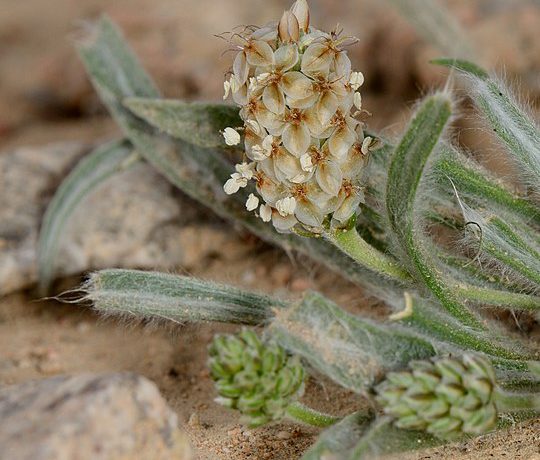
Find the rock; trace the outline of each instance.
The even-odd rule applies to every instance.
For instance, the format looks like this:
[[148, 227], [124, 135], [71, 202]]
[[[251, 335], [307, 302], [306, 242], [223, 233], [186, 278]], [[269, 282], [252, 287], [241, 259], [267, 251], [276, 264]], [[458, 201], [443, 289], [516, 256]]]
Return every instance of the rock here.
[[[203, 208], [176, 191], [167, 181], [148, 165], [142, 163], [113, 177], [82, 201], [72, 216], [63, 235], [58, 256], [58, 275], [71, 275], [94, 269], [116, 267], [173, 270], [179, 266], [192, 268], [200, 261], [219, 255], [226, 258], [235, 258], [242, 247], [232, 229], [228, 231], [215, 225], [216, 220], [212, 213], [204, 213]], [[88, 151], [90, 147], [76, 143], [61, 143], [43, 147], [21, 148], [0, 153], [0, 296], [31, 285], [36, 282], [37, 238], [43, 212], [58, 185], [78, 159]]]
[[164, 460], [192, 460], [191, 450], [185, 435], [178, 427], [177, 417], [161, 396], [156, 386], [146, 378], [129, 373], [116, 374], [61, 376], [21, 384], [0, 389], [0, 458], [23, 460], [117, 460], [133, 459]]

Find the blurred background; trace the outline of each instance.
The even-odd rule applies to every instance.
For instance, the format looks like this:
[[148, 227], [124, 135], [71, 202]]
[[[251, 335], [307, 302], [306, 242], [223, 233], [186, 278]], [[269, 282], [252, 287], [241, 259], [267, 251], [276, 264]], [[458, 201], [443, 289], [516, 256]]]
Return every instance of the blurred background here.
[[[231, 54], [221, 55], [228, 45], [214, 36], [242, 24], [258, 24], [277, 19], [291, 1], [287, 0], [108, 0], [2, 0], [0, 11], [0, 147], [71, 139], [92, 141], [116, 134], [114, 124], [105, 113], [86, 78], [73, 46], [85, 23], [106, 12], [117, 22], [166, 97], [189, 99], [218, 100], [222, 93], [222, 76], [230, 65]], [[329, 31], [339, 21], [347, 34], [357, 36], [361, 41], [350, 52], [354, 67], [364, 72], [367, 81], [363, 91], [366, 108], [373, 113], [372, 128], [390, 127], [405, 120], [402, 113], [419, 95], [444, 82], [445, 72], [429, 64], [428, 59], [447, 54], [436, 45], [437, 38], [417, 32], [395, 7], [401, 0], [311, 0], [312, 24]], [[527, 90], [532, 103], [536, 103], [540, 94], [540, 3], [536, 0], [447, 0], [442, 2], [466, 33], [477, 57], [484, 65], [500, 70]]]
[[[38, 232], [47, 203], [66, 174], [97, 144], [122, 135], [91, 87], [74, 47], [91, 21], [106, 12], [118, 25], [165, 97], [192, 100], [221, 101], [224, 76], [231, 64], [226, 42], [214, 36], [240, 26], [277, 20], [293, 0], [0, 0], [0, 351], [0, 387], [61, 374], [131, 371], [153, 381], [187, 432], [201, 459], [294, 459], [313, 441], [316, 430], [275, 425], [244, 436], [234, 415], [211, 402], [214, 395], [206, 367], [206, 347], [215, 331], [230, 330], [217, 325], [175, 326], [173, 335], [167, 328], [125, 327], [98, 317], [89, 308], [35, 300], [35, 292], [30, 290], [37, 279], [36, 260]], [[223, 222], [176, 190], [149, 166], [142, 164], [119, 174], [85, 199], [62, 235], [58, 272], [71, 278], [57, 282], [55, 293], [80, 284], [80, 274], [97, 268], [122, 267], [165, 270], [233, 284], [281, 296], [298, 297], [307, 289], [317, 289], [350, 310], [381, 314], [359, 289], [320, 266], [271, 247]], [[367, 79], [362, 92], [364, 107], [373, 114], [368, 123], [370, 128], [390, 134], [403, 128], [418, 97], [445, 83], [449, 72], [429, 64], [429, 59], [457, 52], [503, 74], [536, 112], [540, 104], [540, 0], [440, 0], [454, 20], [426, 21], [426, 8], [403, 15], [408, 3], [431, 5], [433, 0], [310, 0], [312, 25], [324, 30], [333, 29], [339, 20], [346, 34], [358, 37], [360, 42], [349, 50], [354, 69], [362, 71]], [[470, 442], [466, 448], [443, 448], [429, 458], [537, 458], [538, 425]], [[316, 408], [348, 412], [359, 400], [334, 386], [309, 382], [308, 392]], [[469, 129], [461, 130], [458, 141], [475, 148], [475, 154], [493, 167], [503, 168], [488, 135], [465, 116], [459, 123]], [[108, 432], [89, 432], [80, 436], [100, 444], [114, 436]], [[452, 29], [455, 37], [449, 42], [440, 31]], [[463, 110], [466, 114], [467, 99], [463, 97]], [[151, 442], [155, 433], [144, 433]], [[518, 456], [524, 450], [531, 455]]]

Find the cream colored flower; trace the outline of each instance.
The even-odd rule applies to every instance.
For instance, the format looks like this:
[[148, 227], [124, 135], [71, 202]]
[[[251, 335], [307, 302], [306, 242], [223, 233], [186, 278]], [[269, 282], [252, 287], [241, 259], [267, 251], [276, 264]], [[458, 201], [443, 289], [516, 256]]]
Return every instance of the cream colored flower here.
[[355, 92], [354, 95], [354, 106], [359, 110], [363, 109], [362, 108], [362, 98], [360, 93], [359, 92]]
[[[345, 49], [353, 41], [337, 32], [327, 33], [311, 27], [307, 0], [296, 0], [289, 11], [285, 12], [279, 22], [269, 24], [259, 29], [246, 28], [240, 37], [241, 45], [233, 63], [232, 76], [224, 85], [225, 98], [232, 94], [233, 101], [240, 106], [240, 115], [244, 122], [243, 137], [247, 161], [236, 165], [234, 172], [224, 186], [225, 193], [235, 193], [252, 179], [256, 185], [256, 192], [249, 195], [245, 204], [248, 211], [256, 211], [264, 222], [271, 222], [278, 232], [290, 232], [300, 228], [315, 233], [321, 233], [327, 225], [343, 227], [356, 212], [363, 199], [362, 179], [367, 153], [372, 148], [372, 140], [363, 136], [363, 124], [356, 118], [362, 109], [362, 99], [359, 90], [364, 81], [363, 73], [352, 71], [351, 62]], [[223, 135], [230, 146], [240, 143], [240, 134], [231, 128], [227, 128]]]
[[350, 76], [349, 83], [349, 84], [354, 91], [358, 91], [359, 88], [363, 85], [364, 81], [364, 75], [360, 72], [352, 72]]
[[225, 193], [229, 195], [233, 194], [239, 191], [240, 188], [246, 187], [248, 183], [248, 179], [244, 177], [238, 173], [233, 173], [230, 179], [225, 183], [224, 188]]
[[373, 142], [373, 138], [368, 136], [368, 137], [365, 138], [362, 144], [361, 151], [364, 155], [367, 155], [369, 153], [369, 149], [371, 145]]
[[259, 215], [261, 219], [265, 222], [270, 222], [272, 218], [272, 209], [270, 206], [266, 205], [261, 205], [259, 209]]
[[231, 86], [230, 82], [226, 80], [223, 85], [224, 87], [224, 93], [223, 100], [226, 100], [229, 96], [230, 91], [231, 87]]
[[224, 129], [223, 136], [227, 145], [232, 146], [238, 145], [240, 143], [241, 139], [240, 134], [234, 129], [229, 127]]
[[252, 193], [248, 196], [248, 198], [246, 202], [246, 209], [249, 211], [254, 211], [259, 205], [259, 198], [257, 197]]
[[294, 214], [294, 212], [296, 208], [296, 201], [294, 197], [287, 197], [285, 198], [277, 201], [276, 204], [276, 208], [281, 216], [284, 217]]

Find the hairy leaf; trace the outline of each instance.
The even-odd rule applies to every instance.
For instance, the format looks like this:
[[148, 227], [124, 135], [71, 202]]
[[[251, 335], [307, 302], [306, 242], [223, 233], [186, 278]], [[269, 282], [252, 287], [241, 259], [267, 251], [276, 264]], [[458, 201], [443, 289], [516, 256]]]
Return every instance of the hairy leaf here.
[[163, 273], [132, 270], [109, 269], [92, 273], [82, 290], [86, 293], [84, 300], [90, 300], [97, 311], [105, 315], [131, 316], [141, 318], [166, 319], [174, 322], [195, 321], [210, 321], [256, 325], [261, 325], [273, 316], [272, 308], [285, 307], [282, 301], [263, 295], [241, 290], [233, 287], [187, 277]]
[[358, 460], [372, 458], [377, 458], [383, 455], [392, 453], [412, 451], [436, 446], [444, 443], [444, 442], [424, 432], [398, 429], [392, 423], [390, 419], [384, 417], [375, 421], [362, 437], [349, 455], [340, 458], [340, 460]]
[[346, 417], [342, 420], [321, 433], [317, 440], [302, 457], [301, 460], [324, 460], [328, 458], [338, 458], [347, 454], [358, 442], [368, 427], [373, 418], [372, 414], [364, 412], [356, 412]]
[[341, 385], [354, 391], [361, 392], [383, 376], [387, 371], [402, 367], [412, 359], [423, 359], [434, 355], [435, 351], [432, 345], [426, 341], [391, 325], [384, 325], [346, 313], [332, 302], [319, 294], [309, 291], [299, 303], [277, 313], [269, 328], [269, 332], [282, 346], [306, 359], [310, 365]]
[[84, 157], [64, 180], [59, 187], [47, 208], [40, 231], [38, 245], [38, 272], [40, 289], [44, 294], [55, 277], [56, 263], [56, 258], [61, 240], [64, 235], [63, 230], [71, 214], [82, 199], [94, 190], [112, 175], [134, 164], [139, 160], [139, 156], [133, 152], [129, 143], [125, 141], [115, 141], [97, 148]]
[[507, 147], [519, 167], [520, 174], [536, 192], [540, 192], [540, 131], [536, 123], [518, 103], [509, 90], [503, 83], [492, 78], [484, 71], [470, 62], [450, 59], [437, 59], [434, 63], [455, 69], [467, 75], [471, 83], [471, 97], [486, 118], [495, 133]]
[[196, 102], [192, 103], [176, 100], [151, 99], [143, 98], [129, 98], [124, 101], [125, 106], [137, 115], [159, 130], [179, 139], [204, 147], [223, 147], [225, 143], [221, 132], [227, 127], [236, 127], [242, 125], [238, 107], [224, 104], [213, 104]]
[[447, 285], [421, 241], [419, 222], [419, 217], [415, 211], [420, 182], [429, 159], [452, 113], [450, 97], [444, 93], [438, 93], [426, 98], [423, 102], [394, 153], [390, 167], [387, 187], [386, 206], [392, 229], [403, 250], [407, 255], [411, 264], [417, 272], [419, 278], [441, 302], [450, 314], [470, 326], [479, 327], [479, 322], [475, 315], [457, 299], [451, 288]]

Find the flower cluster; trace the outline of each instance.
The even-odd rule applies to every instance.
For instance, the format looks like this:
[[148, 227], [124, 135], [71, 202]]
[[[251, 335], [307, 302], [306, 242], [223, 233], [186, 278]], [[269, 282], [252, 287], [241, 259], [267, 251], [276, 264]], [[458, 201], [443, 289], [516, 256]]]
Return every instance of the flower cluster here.
[[253, 331], [244, 329], [237, 335], [221, 335], [215, 337], [209, 349], [209, 367], [219, 395], [216, 401], [223, 405], [240, 411], [243, 415], [241, 421], [251, 427], [255, 427], [284, 418], [288, 406], [302, 395], [304, 384], [304, 369], [297, 356], [289, 357], [283, 348], [275, 344], [263, 344]]
[[492, 367], [487, 361], [475, 356], [465, 356], [460, 359], [441, 359], [434, 362], [420, 361], [410, 363], [411, 371], [405, 372], [393, 372], [388, 374], [385, 381], [377, 387], [378, 401], [383, 407], [385, 414], [395, 417], [398, 428], [424, 430], [442, 439], [449, 440], [457, 438], [465, 434], [481, 434], [495, 428], [497, 419], [497, 409], [494, 401], [495, 383], [495, 375]]
[[[279, 232], [293, 231], [299, 225], [313, 233], [319, 233], [327, 223], [333, 226], [345, 226], [354, 215], [363, 199], [361, 178], [367, 154], [373, 141], [370, 137], [364, 138], [363, 125], [360, 119], [362, 99], [359, 90], [364, 80], [362, 73], [352, 71], [345, 47], [355, 42], [353, 38], [340, 36], [338, 32], [326, 33], [310, 27], [307, 0], [297, 0], [277, 23], [236, 35], [241, 40], [230, 77], [224, 84], [226, 98], [230, 96], [241, 107], [240, 114], [244, 122], [245, 161], [239, 165], [224, 186], [225, 193], [231, 194], [246, 186], [251, 179], [255, 182], [258, 196], [250, 193], [246, 205], [248, 210], [257, 212], [262, 220], [271, 221]], [[237, 129], [228, 128], [223, 132], [227, 145], [237, 145], [242, 141]]]

